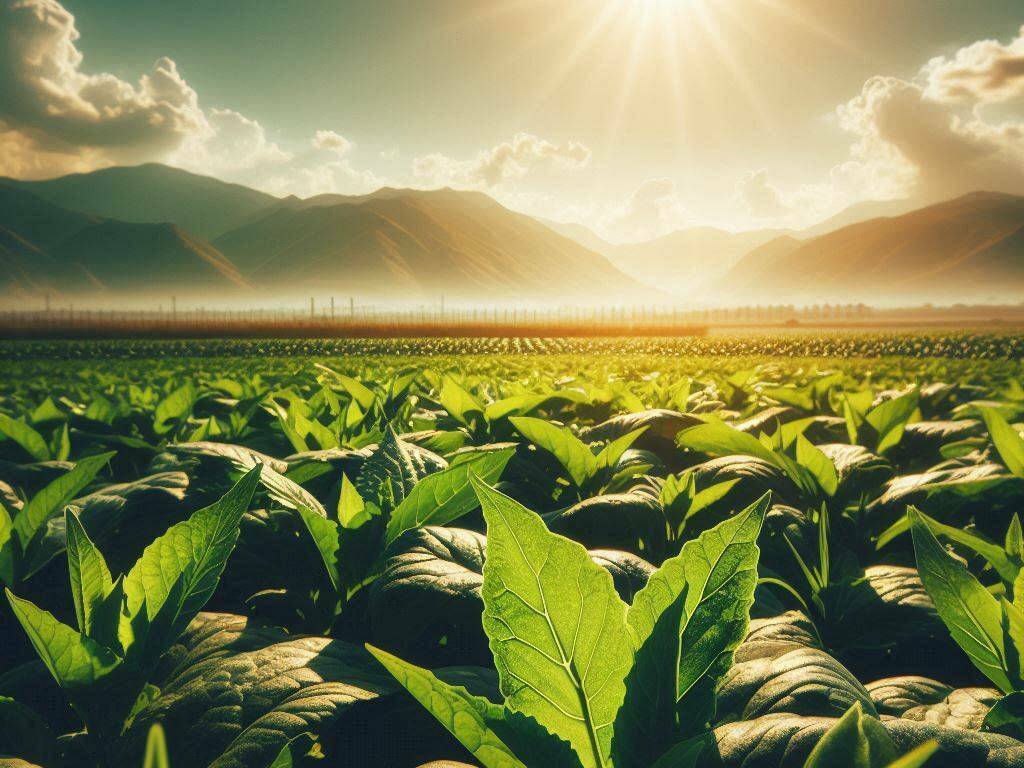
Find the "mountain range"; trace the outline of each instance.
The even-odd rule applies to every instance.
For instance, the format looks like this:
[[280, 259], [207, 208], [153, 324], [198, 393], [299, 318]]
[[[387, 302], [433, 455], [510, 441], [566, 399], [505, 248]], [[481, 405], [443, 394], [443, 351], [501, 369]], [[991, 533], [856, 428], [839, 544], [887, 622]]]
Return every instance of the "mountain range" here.
[[922, 303], [1020, 301], [1024, 287], [1024, 197], [982, 192], [924, 207], [913, 201], [864, 201], [804, 231], [763, 229], [736, 233], [710, 227], [689, 227], [643, 243], [611, 244], [584, 226], [537, 219], [508, 209], [480, 191], [383, 189], [361, 196], [276, 197], [245, 187], [158, 164], [115, 168], [43, 181], [0, 180], [0, 296], [27, 297], [47, 293], [88, 298], [236, 297], [261, 304], [325, 293], [374, 300], [435, 301], [441, 296], [467, 301], [665, 303], [675, 298], [704, 303]]

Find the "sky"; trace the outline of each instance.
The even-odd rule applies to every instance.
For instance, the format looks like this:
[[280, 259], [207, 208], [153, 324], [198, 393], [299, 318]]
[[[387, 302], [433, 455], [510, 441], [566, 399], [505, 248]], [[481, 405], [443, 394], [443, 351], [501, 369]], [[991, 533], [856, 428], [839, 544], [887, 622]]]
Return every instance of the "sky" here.
[[911, 197], [927, 203], [983, 188], [1024, 194], [1024, 7], [1019, 0], [361, 0], [178, 0], [0, 0], [0, 176], [43, 178], [118, 164], [164, 162], [279, 194], [365, 193], [381, 186], [474, 188], [485, 191], [509, 207], [553, 220], [581, 223], [614, 242], [644, 240], [687, 226], [709, 224], [734, 230], [806, 226], [859, 201]]

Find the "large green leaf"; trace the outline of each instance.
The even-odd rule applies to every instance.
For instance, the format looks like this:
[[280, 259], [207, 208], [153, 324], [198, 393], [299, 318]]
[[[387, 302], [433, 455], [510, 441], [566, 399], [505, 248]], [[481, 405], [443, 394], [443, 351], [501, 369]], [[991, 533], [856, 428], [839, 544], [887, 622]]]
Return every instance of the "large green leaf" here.
[[392, 509], [402, 502], [421, 478], [421, 472], [412, 458], [409, 446], [401, 440], [389, 424], [385, 429], [384, 435], [377, 449], [362, 467], [354, 485], [364, 501], [379, 503], [382, 508]]
[[1024, 477], [1024, 440], [999, 412], [991, 408], [979, 408], [988, 429], [992, 441], [1000, 457], [1011, 473], [1018, 477]]
[[839, 478], [834, 464], [828, 457], [801, 434], [796, 437], [797, 462], [809, 470], [825, 494], [830, 497], [836, 494], [839, 484]]
[[902, 437], [906, 425], [918, 407], [919, 391], [915, 389], [898, 397], [885, 401], [871, 410], [866, 417], [866, 421], [873, 429], [877, 437], [877, 443], [874, 447], [878, 454], [882, 454], [899, 443]]
[[0, 414], [0, 433], [19, 445], [34, 459], [41, 462], [48, 461], [51, 457], [50, 450], [44, 438], [35, 429], [23, 422], [18, 421], [4, 414]]
[[626, 607], [615, 591], [611, 575], [595, 563], [581, 545], [549, 532], [540, 517], [506, 496], [474, 479], [488, 528], [487, 557], [484, 568], [484, 625], [499, 674], [501, 688], [510, 709], [534, 718], [542, 726], [568, 740], [585, 768], [611, 765], [612, 723], [625, 695], [624, 677], [632, 663], [632, 650], [626, 626]]
[[[968, 531], [960, 527], [947, 525], [917, 511], [918, 516], [924, 521], [936, 536], [941, 536], [972, 550], [987, 560], [993, 568], [1006, 583], [1012, 585], [1022, 570], [1014, 561], [1007, 550], [982, 535]], [[876, 547], [880, 549], [898, 536], [909, 530], [911, 525], [909, 517], [903, 517], [879, 536]]]
[[6, 592], [13, 612], [25, 631], [37, 653], [59, 685], [70, 692], [87, 688], [109, 673], [120, 663], [112, 651], [57, 620], [52, 614], [39, 608], [29, 601], [16, 597], [8, 588]]
[[505, 726], [505, 708], [481, 697], [472, 695], [464, 688], [450, 685], [440, 680], [430, 671], [411, 664], [383, 651], [368, 645], [367, 649], [395, 678], [422, 705], [486, 768], [527, 768], [505, 743], [494, 727]]
[[154, 416], [153, 431], [160, 435], [171, 431], [172, 426], [169, 422], [180, 419], [190, 414], [195, 403], [197, 395], [193, 385], [188, 383], [174, 391], [159, 403], [155, 409]]
[[1005, 696], [995, 703], [986, 715], [984, 721], [985, 730], [1010, 736], [1019, 740], [1024, 740], [1024, 691], [1015, 691]]
[[14, 584], [15, 578], [15, 562], [17, 547], [19, 543], [15, 536], [13, 522], [5, 506], [0, 501], [0, 583], [10, 586]]
[[685, 448], [712, 456], [744, 455], [756, 457], [777, 466], [777, 454], [752, 435], [738, 430], [720, 421], [716, 420], [684, 430], [678, 434], [676, 439], [679, 446]]
[[597, 459], [588, 446], [567, 429], [551, 424], [545, 420], [532, 417], [510, 417], [509, 420], [522, 435], [531, 442], [554, 455], [577, 487], [582, 487], [598, 470]]
[[344, 593], [344, 588], [340, 557], [342, 526], [312, 511], [304, 506], [300, 506], [297, 511], [303, 523], [314, 542], [323, 563], [327, 575], [335, 594], [340, 595]]
[[464, 461], [425, 477], [414, 486], [409, 494], [392, 513], [387, 526], [386, 541], [387, 546], [407, 530], [424, 525], [447, 525], [475, 508], [478, 502], [469, 478], [474, 475], [489, 485], [497, 482], [516, 449], [510, 448], [497, 451], [481, 452]]
[[63, 507], [90, 483], [103, 466], [113, 457], [115, 453], [111, 452], [85, 458], [76, 463], [73, 469], [49, 483], [32, 498], [14, 520], [14, 528], [23, 547], [27, 548], [36, 534], [49, 518], [61, 512]]
[[908, 512], [920, 576], [943, 621], [949, 629], [952, 636], [979, 669], [1005, 694], [1021, 687], [1018, 681], [1011, 681], [1008, 675], [1003, 628], [1003, 613], [997, 600], [964, 566], [955, 560], [944, 550], [927, 524], [913, 507]]
[[69, 510], [65, 515], [68, 563], [71, 589], [79, 631], [92, 637], [92, 615], [111, 591], [113, 582], [104, 558], [95, 545], [90, 539], [78, 517], [73, 511]]
[[636, 660], [626, 679], [627, 695], [615, 723], [616, 765], [641, 768], [651, 764], [683, 736], [701, 732], [714, 714], [714, 692], [719, 681], [732, 664], [733, 653], [746, 636], [757, 577], [759, 550], [756, 543], [769, 503], [768, 493], [748, 508], [685, 544], [679, 555], [667, 560], [635, 598], [626, 615], [636, 651]]
[[146, 548], [142, 556], [128, 574], [124, 583], [129, 614], [133, 617], [144, 617], [141, 622], [145, 628], [145, 640], [141, 648], [133, 649], [146, 662], [153, 662], [184, 629], [213, 593], [238, 536], [240, 519], [248, 508], [259, 481], [260, 466], [250, 471], [216, 503], [195, 513], [187, 520], [176, 524]]
[[451, 416], [462, 424], [470, 426], [473, 414], [480, 414], [484, 413], [484, 407], [477, 399], [450, 376], [445, 376], [442, 382], [439, 397], [440, 403]]
[[886, 768], [897, 756], [897, 750], [891, 738], [877, 718], [865, 716], [859, 703], [853, 705], [824, 735], [808, 757], [804, 768]]

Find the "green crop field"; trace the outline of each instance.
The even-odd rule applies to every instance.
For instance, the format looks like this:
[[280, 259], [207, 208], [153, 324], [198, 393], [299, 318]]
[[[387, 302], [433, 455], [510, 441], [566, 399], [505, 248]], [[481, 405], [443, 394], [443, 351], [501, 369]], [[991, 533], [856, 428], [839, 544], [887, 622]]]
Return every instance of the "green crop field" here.
[[482, 766], [486, 768], [1010, 768], [1024, 765], [1024, 500], [1024, 338], [1013, 334], [802, 334], [660, 339], [445, 339], [0, 342], [0, 579], [8, 590], [0, 606], [0, 767], [85, 767]]

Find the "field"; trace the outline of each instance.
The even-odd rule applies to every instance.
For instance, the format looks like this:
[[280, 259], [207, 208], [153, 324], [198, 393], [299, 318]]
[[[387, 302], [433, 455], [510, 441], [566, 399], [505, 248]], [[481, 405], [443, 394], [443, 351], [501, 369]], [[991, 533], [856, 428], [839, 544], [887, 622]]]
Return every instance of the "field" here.
[[0, 342], [0, 579], [8, 589], [0, 608], [0, 766], [283, 768], [287, 766], [483, 766], [487, 768], [826, 768], [1007, 768], [1024, 765], [1024, 437], [1024, 338], [1014, 334], [871, 333], [643, 339], [418, 339]]

